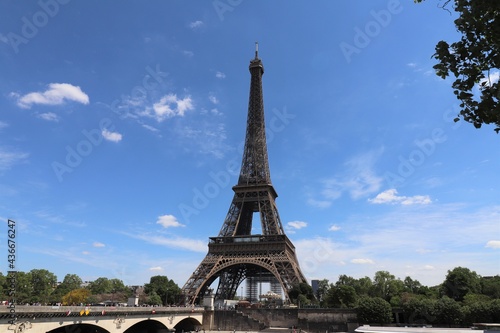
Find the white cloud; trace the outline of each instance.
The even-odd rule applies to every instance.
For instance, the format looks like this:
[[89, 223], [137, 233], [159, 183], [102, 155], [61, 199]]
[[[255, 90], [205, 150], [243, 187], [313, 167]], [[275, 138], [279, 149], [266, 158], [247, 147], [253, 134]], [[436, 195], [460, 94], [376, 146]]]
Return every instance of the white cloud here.
[[416, 204], [429, 204], [433, 202], [428, 195], [422, 196], [424, 195], [418, 195], [410, 197], [402, 196], [398, 196], [397, 193], [398, 193], [396, 189], [390, 189], [379, 193], [374, 199], [368, 199], [369, 202], [376, 204], [383, 204], [387, 203], [392, 204], [413, 205]]
[[500, 249], [500, 240], [491, 240], [487, 242], [486, 247], [496, 249]]
[[0, 33], [0, 41], [5, 42], [3, 43], [8, 43], [9, 41], [9, 39], [4, 35]]
[[207, 246], [206, 241], [197, 240], [185, 238], [178, 237], [172, 238], [165, 237], [157, 234], [137, 234], [123, 233], [132, 238], [139, 239], [149, 243], [168, 247], [173, 248], [190, 251], [203, 253], [207, 251]]
[[319, 193], [324, 197], [321, 199], [312, 198], [308, 200], [308, 204], [318, 207], [327, 207], [335, 200], [341, 197], [343, 193], [348, 193], [351, 198], [355, 200], [373, 193], [379, 190], [383, 182], [383, 178], [377, 175], [373, 170], [373, 166], [376, 160], [383, 151], [379, 149], [380, 150], [363, 153], [348, 160], [344, 163], [346, 171], [342, 174], [336, 176], [322, 181], [323, 188]]
[[223, 72], [217, 71], [215, 75], [217, 77], [215, 78], [224, 79], [226, 76]]
[[14, 165], [26, 161], [29, 155], [28, 153], [17, 152], [13, 151], [8, 151], [7, 149], [0, 147], [0, 171], [8, 170], [9, 169]]
[[157, 221], [156, 223], [161, 225], [165, 228], [174, 227], [179, 227], [184, 226], [183, 224], [179, 223], [176, 217], [172, 215], [161, 215], [163, 216], [159, 216]]
[[353, 259], [352, 258], [351, 263], [356, 264], [374, 264], [374, 261], [370, 259], [363, 258], [359, 258], [357, 259]]
[[483, 79], [479, 81], [479, 86], [491, 87], [494, 83], [498, 82], [500, 78], [500, 71], [496, 70], [498, 71], [493, 71]]
[[58, 105], [63, 104], [66, 100], [73, 101], [83, 104], [89, 104], [89, 96], [83, 92], [79, 86], [75, 86], [67, 83], [50, 83], [46, 91], [42, 92], [32, 92], [22, 96], [19, 96], [14, 93], [10, 95], [18, 97], [18, 106], [29, 109], [33, 104], [52, 105]]
[[0, 121], [0, 129], [5, 128], [9, 126], [7, 123]]
[[219, 102], [217, 98], [215, 96], [211, 95], [209, 97], [210, 102], [212, 102], [214, 104], [218, 104]]
[[121, 134], [117, 132], [112, 132], [106, 129], [103, 129], [101, 133], [104, 139], [114, 142], [118, 142], [122, 140], [122, 134]]
[[333, 226], [330, 226], [328, 230], [331, 231], [337, 231], [341, 229], [340, 227], [336, 225], [331, 225]]
[[292, 222], [288, 222], [287, 225], [289, 228], [298, 229], [296, 230], [304, 228], [307, 226], [307, 222], [301, 221], [290, 221]]
[[163, 268], [159, 266], [155, 266], [157, 267], [150, 267], [149, 270], [152, 271], [163, 271]]
[[192, 97], [188, 96], [182, 99], [177, 98], [177, 94], [169, 94], [164, 96], [157, 102], [153, 104], [152, 110], [149, 109], [141, 115], [148, 115], [154, 117], [158, 122], [162, 122], [163, 120], [177, 116], [181, 117], [185, 115], [185, 112], [194, 109], [193, 103], [191, 98]]
[[307, 201], [308, 204], [314, 207], [321, 208], [327, 208], [331, 206], [332, 202], [333, 201], [325, 200], [318, 200], [310, 198]]
[[192, 57], [194, 56], [194, 52], [188, 50], [184, 50], [182, 53], [186, 56], [188, 57]]
[[105, 244], [104, 244], [100, 242], [95, 242], [91, 245], [94, 247], [105, 247]]
[[156, 128], [152, 126], [146, 124], [142, 124], [141, 126], [147, 129], [152, 132], [157, 132], [160, 131]]
[[59, 118], [55, 113], [51, 112], [45, 112], [47, 113], [42, 113], [37, 115], [37, 117], [48, 121], [58, 122], [59, 120]]
[[189, 27], [192, 29], [196, 29], [202, 27], [204, 25], [203, 21], [197, 20], [198, 21], [191, 22], [189, 23]]

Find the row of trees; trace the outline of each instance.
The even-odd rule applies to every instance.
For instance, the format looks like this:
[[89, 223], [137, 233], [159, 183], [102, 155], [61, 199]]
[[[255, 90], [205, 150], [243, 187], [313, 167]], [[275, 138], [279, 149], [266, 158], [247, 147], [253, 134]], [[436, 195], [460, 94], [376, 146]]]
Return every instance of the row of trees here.
[[[85, 284], [77, 274], [67, 274], [62, 282], [58, 283], [56, 275], [45, 269], [34, 269], [28, 272], [17, 272], [15, 276], [15, 303], [20, 304], [56, 304], [60, 303], [65, 305], [80, 304], [94, 304], [109, 301], [113, 303], [122, 303], [127, 302], [128, 298], [134, 294], [138, 295], [140, 304], [158, 305], [173, 304], [177, 301], [176, 297], [180, 294], [180, 289], [174, 281], [169, 279], [165, 276], [152, 276], [150, 282], [141, 287], [127, 287], [121, 279], [101, 277]], [[13, 300], [9, 295], [12, 284], [8, 277], [0, 273], [0, 301]]]
[[290, 294], [293, 301], [302, 306], [312, 306], [356, 309], [358, 314], [358, 320], [363, 323], [371, 323], [386, 324], [394, 321], [393, 312], [398, 314], [400, 322], [411, 323], [422, 323], [453, 326], [470, 325], [475, 322], [500, 322], [500, 276], [488, 277], [482, 277], [467, 268], [459, 267], [449, 271], [443, 283], [437, 286], [430, 287], [424, 286], [418, 281], [406, 276], [405, 280], [398, 279], [387, 271], [376, 271], [374, 278], [365, 277], [358, 279], [344, 275], [340, 275], [337, 283], [331, 283], [327, 280], [321, 280], [315, 295], [313, 295], [312, 288], [304, 284], [295, 287]]

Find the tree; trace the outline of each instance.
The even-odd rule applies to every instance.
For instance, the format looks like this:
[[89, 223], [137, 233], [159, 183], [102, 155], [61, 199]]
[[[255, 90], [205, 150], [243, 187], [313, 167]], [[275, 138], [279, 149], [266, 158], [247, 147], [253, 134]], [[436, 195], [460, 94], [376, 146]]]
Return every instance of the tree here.
[[162, 299], [156, 292], [152, 291], [148, 296], [146, 302], [149, 305], [161, 305], [162, 303]]
[[161, 276], [160, 275], [151, 277], [149, 283], [145, 284], [144, 289], [145, 293], [149, 296], [153, 295], [153, 291], [162, 300], [159, 304], [174, 304], [178, 302], [177, 296], [180, 295], [180, 289], [177, 284], [166, 276]]
[[108, 278], [104, 277], [101, 277], [90, 283], [89, 288], [92, 294], [96, 295], [101, 294], [110, 293], [114, 290], [112, 284]]
[[382, 325], [387, 324], [392, 322], [392, 311], [391, 307], [389, 303], [383, 299], [379, 297], [373, 297], [362, 296], [359, 301], [356, 310], [358, 321], [363, 324], [368, 324], [373, 323]]
[[452, 270], [449, 270], [441, 289], [443, 294], [453, 299], [461, 302], [468, 293], [481, 293], [481, 279], [479, 275], [475, 272], [469, 270], [468, 268], [457, 267]]
[[356, 294], [359, 295], [369, 295], [372, 289], [373, 285], [371, 279], [368, 277], [366, 277], [358, 279], [345, 275], [340, 275], [338, 281], [336, 282], [336, 286], [345, 285], [351, 286], [356, 290]]
[[5, 300], [9, 298], [9, 289], [7, 286], [7, 277], [5, 276], [0, 272], [0, 298], [1, 300]]
[[455, 300], [448, 297], [444, 296], [435, 303], [434, 306], [433, 313], [436, 318], [436, 321], [441, 324], [453, 325], [457, 325], [461, 323], [463, 318], [463, 313], [462, 315], [461, 307]]
[[338, 286], [333, 286], [329, 289], [327, 294], [325, 298], [325, 302], [328, 307], [341, 308], [354, 308], [357, 303], [357, 295], [354, 287], [347, 285], [340, 285]]
[[482, 294], [483, 294], [492, 298], [500, 299], [500, 275], [496, 275], [498, 276], [488, 277], [482, 277], [481, 280], [481, 284]]
[[[300, 299], [300, 304], [301, 306], [309, 304], [315, 300], [312, 288], [309, 284], [305, 283], [300, 283], [293, 286], [288, 293], [291, 302], [295, 304], [298, 304]], [[302, 296], [304, 297], [299, 297]]]
[[45, 304], [49, 301], [49, 297], [52, 292], [55, 288], [57, 281], [57, 277], [52, 273], [45, 269], [34, 269], [30, 271], [31, 284], [33, 289], [32, 294], [32, 302], [40, 302]]
[[386, 271], [376, 271], [373, 282], [373, 296], [380, 297], [388, 301], [394, 296], [399, 294], [404, 288], [404, 285], [402, 281], [395, 278], [395, 276]]
[[322, 307], [324, 302], [329, 289], [331, 288], [329, 284], [329, 283], [328, 279], [323, 279], [318, 282], [318, 286], [315, 297], [319, 302]]
[[88, 289], [82, 288], [78, 288], [80, 289], [75, 289], [70, 291], [62, 297], [62, 301], [63, 305], [77, 305], [82, 303], [86, 303], [90, 295], [90, 291]]
[[57, 286], [53, 292], [50, 297], [51, 302], [55, 303], [62, 302], [62, 297], [71, 291], [77, 289], [81, 288], [82, 283], [83, 283], [81, 279], [78, 275], [74, 274], [67, 274], [64, 278], [62, 282]]
[[[500, 71], [500, 2], [488, 0], [454, 0], [453, 10], [458, 13], [458, 18], [454, 21], [457, 31], [462, 34], [461, 39], [451, 44], [445, 41], [438, 42], [433, 57], [440, 61], [434, 67], [438, 76], [444, 79], [452, 74], [455, 78], [452, 87], [457, 98], [460, 102], [460, 111], [454, 121], [459, 121], [460, 117], [479, 128], [484, 124], [496, 124], [495, 132], [500, 132], [500, 87], [498, 78]], [[448, 10], [447, 6], [452, 0], [445, 0], [443, 7]], [[414, 0], [419, 3], [425, 0]]]
[[31, 273], [22, 272], [21, 270], [16, 273], [16, 295], [15, 299], [17, 304], [24, 304], [32, 302], [33, 288], [31, 278]]
[[405, 277], [405, 278], [403, 282], [404, 286], [404, 288], [406, 291], [411, 293], [416, 294], [420, 293], [422, 287], [421, 283], [417, 280], [413, 280], [410, 276]]
[[412, 296], [414, 297], [404, 298], [402, 302], [402, 306], [403, 312], [408, 323], [413, 324], [427, 324], [432, 323], [436, 320], [433, 314], [434, 302], [421, 296]]

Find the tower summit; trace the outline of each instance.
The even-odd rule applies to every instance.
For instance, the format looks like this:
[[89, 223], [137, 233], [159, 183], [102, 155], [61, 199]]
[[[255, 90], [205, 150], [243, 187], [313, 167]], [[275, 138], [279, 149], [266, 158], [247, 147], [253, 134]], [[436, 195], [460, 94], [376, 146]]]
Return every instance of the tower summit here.
[[[215, 295], [216, 299], [234, 299], [238, 286], [247, 279], [247, 295], [251, 301], [256, 301], [258, 296], [256, 290], [251, 286], [261, 282], [269, 282], [274, 292], [280, 286], [288, 300], [288, 291], [295, 285], [306, 281], [300, 269], [293, 245], [284, 232], [275, 201], [277, 194], [271, 182], [266, 140], [262, 83], [264, 67], [258, 55], [258, 46], [256, 42], [255, 58], [250, 61], [249, 69], [251, 77], [245, 143], [241, 168], [237, 185], [233, 186], [234, 196], [218, 237], [210, 237], [208, 254], [188, 280], [182, 289], [187, 303], [195, 304], [200, 298], [218, 277], [218, 287]], [[251, 235], [254, 213], [259, 213], [262, 234]]]

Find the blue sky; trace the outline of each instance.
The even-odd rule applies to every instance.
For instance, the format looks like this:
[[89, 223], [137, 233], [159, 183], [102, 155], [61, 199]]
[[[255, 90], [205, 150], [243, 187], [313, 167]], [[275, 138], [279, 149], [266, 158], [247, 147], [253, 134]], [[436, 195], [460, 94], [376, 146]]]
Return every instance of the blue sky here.
[[[286, 232], [296, 247], [302, 270], [308, 279], [327, 279], [334, 283], [341, 273], [360, 278], [384, 269], [399, 278], [410, 276], [429, 286], [441, 283], [449, 270], [462, 265], [486, 276], [500, 273], [500, 154], [500, 138], [490, 126], [477, 130], [465, 122], [452, 122], [459, 108], [448, 81], [434, 76], [432, 55], [437, 41], [457, 39], [451, 14], [437, 8], [433, 0], [416, 6], [411, 0], [290, 2], [280, 1], [85, 1], [55, 0], [27, 1], [1, 0], [0, 7], [0, 219], [17, 221], [17, 269], [25, 271], [41, 267], [55, 273], [60, 281], [69, 272], [89, 281], [98, 277], [119, 278], [127, 284], [144, 284], [154, 275], [166, 275], [182, 286], [207, 253], [208, 237], [217, 236], [229, 208], [240, 167], [245, 130], [250, 78], [247, 66], [254, 55], [254, 42], [259, 41], [259, 55], [265, 66], [263, 82], [271, 177], [278, 193], [277, 204]], [[0, 238], [6, 252], [7, 224]], [[7, 259], [0, 266], [5, 275]]]

